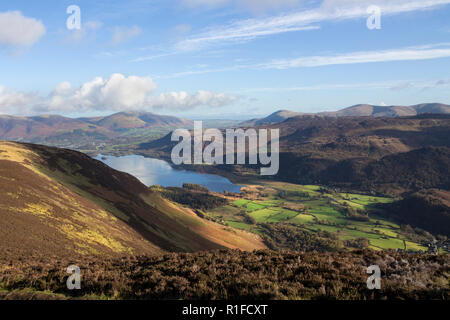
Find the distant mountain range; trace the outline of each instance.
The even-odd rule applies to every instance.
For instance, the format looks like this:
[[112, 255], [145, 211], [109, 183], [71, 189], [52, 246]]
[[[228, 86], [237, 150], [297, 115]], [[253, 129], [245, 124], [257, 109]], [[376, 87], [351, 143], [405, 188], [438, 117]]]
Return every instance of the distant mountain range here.
[[109, 137], [117, 136], [117, 134], [130, 129], [145, 129], [159, 127], [171, 127], [190, 126], [192, 121], [175, 117], [142, 112], [121, 112], [109, 116], [101, 117], [82, 118], [74, 119], [57, 115], [47, 115], [30, 117], [0, 116], [0, 139], [8, 139], [27, 140], [47, 136], [58, 135], [76, 130], [80, 130], [88, 132], [96, 132]]
[[82, 121], [111, 130], [116, 131], [126, 129], [138, 129], [154, 127], [167, 127], [165, 126], [173, 127], [192, 126], [192, 120], [183, 119], [172, 116], [159, 115], [146, 112], [121, 112], [106, 117], [86, 118], [81, 118]]
[[290, 118], [292, 118], [298, 116], [304, 115], [304, 113], [290, 111], [288, 110], [279, 110], [264, 118], [257, 119], [253, 119], [240, 123], [241, 126], [256, 126], [270, 124], [280, 123]]
[[[78, 150], [87, 152], [110, 151], [107, 146], [125, 145], [130, 146], [158, 139], [178, 128], [184, 128], [189, 129], [193, 127], [193, 121], [172, 116], [161, 115], [145, 112], [120, 112], [107, 116], [99, 117], [71, 118], [58, 115], [43, 115], [30, 117], [4, 116], [0, 115], [0, 140], [5, 140], [35, 143]], [[357, 105], [334, 112], [324, 112], [311, 114], [282, 110], [276, 112], [264, 118], [248, 120], [243, 122], [218, 120], [205, 122], [203, 127], [250, 127], [280, 123], [295, 117], [313, 116], [320, 117], [346, 117], [350, 116], [379, 117], [393, 117], [413, 116], [427, 113], [440, 114], [450, 114], [450, 106], [436, 103], [411, 106], [387, 106]]]
[[[120, 112], [109, 116], [80, 118], [75, 119], [57, 115], [47, 115], [28, 117], [23, 117], [0, 115], [0, 139], [36, 142], [40, 142], [44, 138], [72, 133], [76, 130], [78, 134], [83, 133], [111, 138], [121, 135], [130, 131], [141, 131], [158, 128], [188, 128], [192, 126], [192, 121], [172, 116], [161, 115], [145, 112]], [[445, 114], [450, 114], [450, 105], [432, 103], [412, 106], [376, 106], [364, 104], [357, 105], [334, 112], [322, 112], [314, 115], [331, 117], [354, 116], [389, 117], [413, 116], [426, 113]], [[284, 110], [280, 110], [264, 118], [249, 120], [238, 124], [242, 126], [255, 126], [279, 123], [291, 118], [310, 114]]]
[[339, 111], [333, 112], [326, 112], [320, 113], [321, 115], [332, 116], [362, 116], [385, 117], [390, 117], [413, 116], [422, 114], [426, 113], [443, 114], [450, 114], [450, 105], [441, 104], [437, 103], [429, 103], [427, 104], [422, 104], [411, 106], [377, 106], [365, 104], [356, 105]]
[[171, 116], [158, 115], [144, 112], [121, 112], [103, 117], [95, 117], [74, 119], [57, 115], [48, 115], [29, 117], [0, 116], [0, 140], [7, 140], [36, 143], [80, 150], [95, 150], [105, 144], [131, 144], [137, 139], [154, 139], [166, 134], [176, 128], [192, 128], [192, 121]]
[[306, 113], [295, 112], [287, 110], [280, 110], [264, 118], [254, 119], [240, 123], [241, 126], [256, 126], [280, 123], [286, 120], [297, 116], [312, 115], [331, 117], [358, 116], [375, 117], [393, 117], [414, 116], [427, 113], [440, 114], [450, 114], [450, 106], [448, 105], [437, 103], [430, 103], [426, 104], [422, 104], [411, 106], [377, 106], [365, 104], [361, 104], [353, 106], [334, 112]]

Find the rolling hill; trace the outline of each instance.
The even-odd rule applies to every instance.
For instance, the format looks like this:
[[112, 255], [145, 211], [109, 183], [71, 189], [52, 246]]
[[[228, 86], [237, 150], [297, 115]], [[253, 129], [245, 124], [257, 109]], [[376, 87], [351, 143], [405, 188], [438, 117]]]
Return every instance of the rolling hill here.
[[158, 115], [146, 112], [121, 112], [106, 117], [86, 118], [81, 119], [86, 122], [91, 123], [110, 130], [117, 131], [125, 129], [138, 129], [154, 127], [192, 127], [192, 121], [171, 116]]
[[80, 130], [88, 132], [95, 132], [106, 135], [110, 134], [106, 129], [77, 119], [73, 119], [56, 115], [43, 115], [45, 116], [26, 117], [0, 116], [0, 139], [6, 140], [31, 141], [42, 139], [44, 137], [54, 136], [59, 135], [65, 132], [71, 132], [75, 130]]
[[249, 127], [263, 125], [273, 124], [280, 123], [290, 118], [302, 115], [303, 113], [296, 112], [285, 110], [279, 110], [264, 118], [260, 119], [254, 119], [250, 120], [240, 123], [240, 126], [245, 127]]
[[[256, 128], [267, 128], [280, 129], [280, 169], [275, 178], [284, 181], [301, 184], [320, 184], [341, 187], [350, 187], [359, 190], [374, 190], [385, 192], [417, 191], [423, 188], [449, 188], [449, 159], [450, 141], [448, 137], [450, 133], [450, 115], [427, 114], [410, 117], [328, 117], [313, 115], [306, 115], [290, 118], [279, 124], [263, 125]], [[168, 135], [160, 139], [141, 144], [136, 152], [140, 155], [169, 159], [172, 148], [175, 144]], [[200, 166], [194, 169], [209, 172], [218, 172], [238, 180], [247, 172], [249, 177], [258, 174], [258, 169], [253, 166]]]
[[450, 114], [450, 106], [448, 105], [437, 103], [428, 103], [426, 104], [422, 104], [411, 106], [377, 106], [365, 104], [356, 105], [336, 112], [325, 112], [320, 114], [328, 116], [335, 116], [339, 117], [344, 116], [361, 116], [384, 117], [390, 117], [413, 116], [427, 113], [442, 114]]
[[413, 116], [430, 113], [435, 114], [450, 114], [450, 106], [448, 105], [437, 103], [426, 103], [412, 106], [378, 106], [366, 104], [361, 104], [342, 109], [342, 110], [330, 112], [308, 113], [303, 113], [286, 110], [280, 110], [264, 118], [250, 120], [240, 123], [241, 127], [248, 127], [275, 124], [283, 122], [288, 119], [300, 116], [312, 116], [312, 115], [328, 117], [398, 117]]
[[117, 144], [128, 144], [133, 142], [133, 139], [149, 138], [162, 136], [175, 128], [188, 128], [192, 126], [191, 121], [174, 117], [142, 112], [121, 112], [109, 116], [103, 117], [80, 118], [76, 119], [55, 115], [47, 115], [28, 117], [0, 116], [0, 139], [14, 141], [35, 143], [78, 150], [95, 150], [100, 146], [106, 144], [112, 145]]
[[230, 248], [248, 250], [257, 249], [265, 247], [259, 237], [244, 232], [233, 230], [200, 218], [191, 210], [175, 204], [163, 198], [160, 194], [153, 192], [135, 178], [127, 174], [113, 170], [100, 162], [78, 152], [36, 145], [7, 142], [0, 142], [0, 256], [16, 259], [21, 256], [52, 257], [74, 257], [87, 255], [114, 256], [137, 254], [160, 254], [167, 251], [188, 252], [204, 250]]

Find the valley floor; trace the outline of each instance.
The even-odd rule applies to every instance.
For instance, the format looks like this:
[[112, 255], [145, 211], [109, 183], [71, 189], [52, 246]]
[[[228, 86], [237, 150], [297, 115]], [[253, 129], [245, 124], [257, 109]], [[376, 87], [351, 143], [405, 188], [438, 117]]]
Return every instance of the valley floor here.
[[[380, 205], [392, 203], [395, 199], [384, 197], [340, 192], [318, 186], [305, 186], [279, 182], [272, 182], [264, 181], [257, 185], [250, 185], [243, 189], [242, 195], [234, 197], [228, 197], [230, 203], [207, 211], [206, 214], [219, 222], [234, 228], [241, 229], [263, 235], [280, 242], [280, 237], [273, 233], [286, 233], [287, 229], [294, 236], [300, 237], [305, 231], [319, 237], [336, 242], [335, 247], [360, 248], [368, 247], [375, 250], [397, 249], [411, 252], [426, 252], [431, 238], [410, 235], [401, 228], [397, 223], [387, 220], [383, 215], [383, 209]], [[289, 249], [303, 249], [289, 246], [288, 239], [284, 239], [286, 243], [274, 243], [274, 248], [283, 247]]]

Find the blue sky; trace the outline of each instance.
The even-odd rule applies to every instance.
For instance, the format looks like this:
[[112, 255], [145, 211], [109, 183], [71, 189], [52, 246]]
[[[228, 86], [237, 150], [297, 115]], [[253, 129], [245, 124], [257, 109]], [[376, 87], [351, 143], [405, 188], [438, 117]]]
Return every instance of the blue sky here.
[[[0, 4], [0, 113], [20, 115], [47, 113], [75, 116], [108, 114], [116, 111], [143, 110], [186, 117], [221, 117], [238, 119], [267, 114], [280, 109], [307, 112], [335, 110], [359, 103], [395, 105], [409, 105], [427, 102], [450, 103], [450, 0], [194, 0], [60, 1], [54, 0], [32, 1], [17, 0]], [[66, 22], [70, 15], [66, 11], [69, 5], [77, 5], [81, 11], [81, 30], [67, 30]], [[366, 21], [372, 15], [366, 11], [372, 5], [381, 9], [381, 29], [368, 29]]]

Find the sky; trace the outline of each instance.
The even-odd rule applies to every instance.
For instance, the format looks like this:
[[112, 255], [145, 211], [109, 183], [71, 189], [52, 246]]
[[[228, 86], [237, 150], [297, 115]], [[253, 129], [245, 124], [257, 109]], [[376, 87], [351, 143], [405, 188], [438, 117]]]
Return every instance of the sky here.
[[104, 115], [122, 111], [145, 111], [191, 118], [217, 118], [240, 119], [269, 114], [280, 109], [311, 113], [338, 110], [352, 105], [365, 103], [377, 105], [410, 105], [429, 102], [450, 103], [450, 0], [145, 0], [43, 0], [39, 1], [19, 0], [12, 1], [0, 0], [0, 114], [22, 115], [57, 114], [74, 117]]

